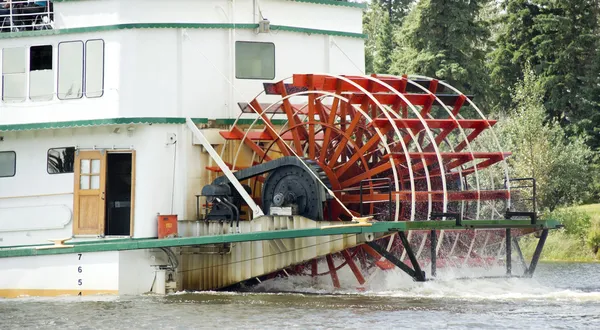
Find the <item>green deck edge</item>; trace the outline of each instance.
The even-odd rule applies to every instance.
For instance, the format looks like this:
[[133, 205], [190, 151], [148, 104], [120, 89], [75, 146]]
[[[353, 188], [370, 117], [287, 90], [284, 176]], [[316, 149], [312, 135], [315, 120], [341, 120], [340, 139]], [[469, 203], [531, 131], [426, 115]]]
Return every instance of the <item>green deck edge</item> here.
[[[23, 131], [33, 130], [54, 129], [77, 128], [116, 125], [143, 124], [186, 124], [186, 118], [182, 117], [119, 117], [117, 118], [67, 121], [53, 122], [27, 123], [21, 124], [6, 124], [0, 125], [0, 132]], [[236, 119], [230, 118], [219, 118], [215, 119], [203, 118], [192, 118], [192, 121], [197, 124], [206, 124], [213, 120], [217, 125], [233, 125]], [[257, 125], [264, 125], [263, 121], [259, 118], [255, 123], [254, 119], [243, 119], [237, 120], [237, 125], [248, 125], [254, 123]], [[271, 123], [277, 125], [283, 125], [287, 123], [287, 120], [281, 119], [272, 119]]]
[[[8, 124], [0, 125], [0, 132], [33, 130], [50, 129], [75, 128], [84, 127], [115, 125], [140, 124], [186, 124], [186, 118], [180, 117], [120, 117], [118, 118], [95, 119], [89, 120], [63, 121], [57, 122], [26, 123], [24, 124]], [[192, 118], [192, 121], [197, 124], [208, 123], [208, 119], [204, 118]]]
[[348, 1], [332, 0], [290, 0], [297, 2], [310, 3], [322, 5], [330, 5], [337, 6], [350, 7], [357, 8], [366, 9], [368, 5], [367, 4], [366, 2], [352, 2]]
[[[120, 24], [58, 29], [0, 33], [0, 39], [20, 38], [29, 37], [60, 35], [82, 33], [101, 32], [134, 29], [175, 29], [179, 28], [184, 29], [256, 29], [260, 25], [251, 23], [241, 23], [237, 24], [229, 23], [126, 23]], [[270, 29], [276, 31], [282, 31], [311, 34], [317, 34], [366, 39], [368, 35], [361, 33], [350, 32], [331, 30], [327, 30], [279, 25], [270, 25]]]
[[380, 233], [390, 233], [398, 231], [425, 230], [459, 230], [512, 228], [517, 229], [555, 229], [560, 227], [560, 223], [555, 220], [538, 221], [534, 226], [529, 220], [464, 220], [461, 226], [456, 226], [455, 221], [376, 222], [364, 227], [352, 226], [328, 228], [295, 229], [219, 235], [162, 239], [151, 238], [145, 239], [127, 239], [115, 241], [109, 241], [81, 242], [68, 248], [42, 249], [38, 250], [34, 247], [22, 248], [0, 248], [0, 258], [80, 253], [118, 251], [201, 245], [216, 244], [282, 239], [349, 234]]

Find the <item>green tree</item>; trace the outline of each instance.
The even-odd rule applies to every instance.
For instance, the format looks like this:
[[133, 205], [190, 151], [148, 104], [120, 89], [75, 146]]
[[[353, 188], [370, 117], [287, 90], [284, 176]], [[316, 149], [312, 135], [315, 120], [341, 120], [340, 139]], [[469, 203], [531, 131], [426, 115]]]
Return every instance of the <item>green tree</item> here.
[[378, 34], [376, 40], [376, 51], [374, 59], [374, 73], [385, 74], [390, 72], [392, 61], [392, 55], [394, 47], [394, 33], [392, 24], [390, 21], [388, 13], [386, 11], [381, 18], [381, 29]]
[[[504, 0], [505, 14], [500, 17], [503, 25], [496, 41], [497, 47], [490, 57], [490, 65], [492, 82], [496, 89], [498, 107], [502, 109], [511, 109], [510, 87], [522, 78], [525, 67], [529, 63], [541, 82], [544, 93], [544, 104], [549, 117], [557, 119], [563, 124], [576, 124], [593, 137], [592, 146], [600, 146], [600, 132], [594, 130], [600, 123], [600, 117], [597, 110], [599, 102], [598, 51], [598, 2], [594, 0]], [[572, 131], [578, 131], [573, 127]]]
[[374, 0], [374, 2], [380, 5], [387, 13], [390, 21], [392, 25], [399, 25], [402, 21], [404, 17], [408, 14], [410, 10], [410, 6], [414, 0]]
[[367, 74], [376, 73], [390, 73], [393, 49], [397, 46], [394, 35], [399, 28], [402, 21], [408, 12], [411, 5], [414, 0], [374, 0], [365, 12], [363, 16], [363, 32], [369, 36], [365, 43], [365, 70]]
[[401, 30], [398, 35], [398, 45], [393, 56], [392, 72], [398, 74], [419, 74], [433, 77], [444, 80], [467, 93], [475, 93], [479, 98], [486, 95], [488, 83], [487, 73], [484, 65], [485, 53], [485, 47], [489, 38], [489, 32], [486, 23], [479, 19], [479, 12], [487, 0], [459, 0], [455, 1], [435, 0], [421, 0], [404, 20]]
[[536, 77], [532, 70], [526, 69], [523, 80], [517, 84], [513, 96], [514, 110], [508, 119], [499, 124], [497, 135], [501, 138], [504, 149], [513, 152], [508, 161], [511, 177], [536, 177], [537, 185], [538, 206], [542, 209], [553, 211], [557, 207], [568, 206], [579, 202], [585, 198], [589, 192], [591, 178], [594, 174], [590, 165], [594, 160], [595, 154], [586, 143], [585, 137], [581, 136], [566, 137], [565, 131], [556, 120], [544, 121], [547, 113], [543, 103], [545, 91], [543, 87], [543, 80]]
[[381, 6], [377, 3], [372, 3], [368, 8], [363, 15], [363, 31], [368, 37], [365, 42], [365, 71], [367, 75], [375, 72], [374, 66], [377, 46], [377, 42], [380, 33], [383, 29], [381, 19], [385, 12]]

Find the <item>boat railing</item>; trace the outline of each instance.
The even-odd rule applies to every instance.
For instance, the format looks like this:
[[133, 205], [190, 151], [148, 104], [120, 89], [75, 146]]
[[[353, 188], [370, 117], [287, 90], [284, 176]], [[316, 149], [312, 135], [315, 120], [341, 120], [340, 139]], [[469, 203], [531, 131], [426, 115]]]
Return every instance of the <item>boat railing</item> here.
[[49, 0], [42, 1], [20, 0], [5, 0], [0, 2], [0, 32], [5, 33], [26, 31], [45, 30], [53, 28], [54, 15], [53, 10], [53, 1]]

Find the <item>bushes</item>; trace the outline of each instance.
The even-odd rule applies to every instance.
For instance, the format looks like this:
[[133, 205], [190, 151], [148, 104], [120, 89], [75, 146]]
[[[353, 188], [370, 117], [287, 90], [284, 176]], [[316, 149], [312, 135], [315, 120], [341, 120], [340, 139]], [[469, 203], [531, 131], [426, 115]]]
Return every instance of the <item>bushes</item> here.
[[546, 218], [555, 219], [559, 221], [565, 226], [564, 231], [567, 235], [571, 235], [585, 241], [591, 226], [591, 217], [589, 214], [574, 207], [570, 207], [568, 208], [564, 208], [558, 209], [544, 216]]
[[[586, 205], [586, 206], [562, 208], [557, 209], [552, 212], [545, 214], [542, 218], [549, 219], [554, 219], [559, 221], [565, 226], [564, 229], [551, 231], [545, 246], [543, 256], [545, 260], [562, 261], [592, 261], [597, 260], [597, 254], [600, 249], [600, 212], [600, 205]], [[532, 236], [521, 238], [521, 246], [524, 254], [530, 257], [535, 249], [538, 240]]]
[[596, 222], [597, 223], [593, 223], [592, 227], [589, 231], [587, 237], [587, 243], [589, 247], [590, 247], [595, 255], [597, 255], [600, 248], [600, 224]]

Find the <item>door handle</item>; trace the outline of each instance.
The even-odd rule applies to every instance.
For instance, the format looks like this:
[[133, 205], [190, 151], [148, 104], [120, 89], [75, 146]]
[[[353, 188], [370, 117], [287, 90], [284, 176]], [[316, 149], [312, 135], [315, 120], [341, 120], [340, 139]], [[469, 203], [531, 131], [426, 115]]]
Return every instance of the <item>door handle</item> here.
[[101, 199], [104, 200], [105, 200], [105, 193], [103, 190], [101, 194]]

